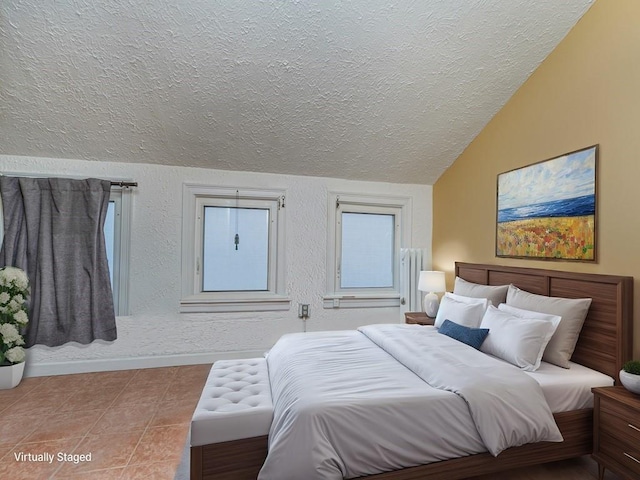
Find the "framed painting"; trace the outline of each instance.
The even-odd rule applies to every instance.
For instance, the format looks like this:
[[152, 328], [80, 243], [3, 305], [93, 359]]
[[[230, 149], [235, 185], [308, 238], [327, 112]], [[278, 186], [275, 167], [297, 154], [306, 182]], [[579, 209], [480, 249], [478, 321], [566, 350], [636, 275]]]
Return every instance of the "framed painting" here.
[[598, 156], [598, 144], [521, 168], [498, 174], [497, 181], [496, 256], [501, 257], [553, 260], [596, 261], [596, 176]]

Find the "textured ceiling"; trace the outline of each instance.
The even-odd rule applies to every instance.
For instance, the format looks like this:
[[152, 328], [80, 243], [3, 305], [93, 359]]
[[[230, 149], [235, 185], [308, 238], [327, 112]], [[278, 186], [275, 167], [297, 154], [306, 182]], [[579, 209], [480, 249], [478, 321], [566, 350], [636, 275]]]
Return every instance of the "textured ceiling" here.
[[164, 164], [432, 185], [587, 10], [593, 0], [423, 0], [412, 1], [368, 0], [336, 1], [308, 0], [73, 0], [1, 0], [0, 9], [0, 154]]

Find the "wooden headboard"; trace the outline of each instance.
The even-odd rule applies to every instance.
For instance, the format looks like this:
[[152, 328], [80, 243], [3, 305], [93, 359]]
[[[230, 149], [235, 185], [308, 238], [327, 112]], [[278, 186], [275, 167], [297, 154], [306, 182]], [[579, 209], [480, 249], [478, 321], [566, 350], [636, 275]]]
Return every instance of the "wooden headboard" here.
[[542, 269], [456, 262], [454, 274], [468, 281], [488, 285], [499, 285], [512, 284], [529, 292], [542, 295], [569, 298], [592, 298], [592, 302], [571, 360], [611, 376], [618, 382], [618, 374], [624, 362], [630, 360], [632, 355], [633, 329], [633, 277], [557, 271]]

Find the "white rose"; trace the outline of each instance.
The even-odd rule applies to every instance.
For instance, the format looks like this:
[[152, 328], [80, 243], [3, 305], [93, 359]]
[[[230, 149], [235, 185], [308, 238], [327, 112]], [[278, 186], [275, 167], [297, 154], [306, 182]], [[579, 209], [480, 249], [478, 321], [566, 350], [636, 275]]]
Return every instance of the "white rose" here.
[[7, 286], [13, 284], [17, 287], [23, 290], [26, 290], [28, 286], [28, 279], [25, 272], [17, 267], [6, 267], [0, 271], [0, 285], [5, 285]]
[[5, 357], [9, 362], [14, 363], [20, 363], [24, 361], [26, 356], [25, 352], [23, 348], [18, 346], [10, 349], [5, 352]]
[[3, 268], [0, 272], [0, 280], [4, 283], [2, 284], [8, 285], [16, 278], [15, 267], [8, 266]]
[[4, 305], [4, 304], [8, 303], [11, 298], [10, 296], [7, 292], [3, 292], [1, 293], [0, 294], [0, 304]]
[[11, 324], [6, 323], [0, 325], [0, 335], [2, 335], [4, 344], [9, 344], [17, 341], [22, 338], [20, 334], [15, 326]]
[[25, 291], [28, 289], [29, 285], [28, 279], [25, 275], [23, 278], [18, 278], [16, 281], [16, 285], [20, 290]]
[[12, 301], [14, 301], [19, 305], [20, 305], [24, 304], [25, 300], [24, 296], [20, 294], [18, 294], [13, 297]]
[[21, 305], [16, 302], [15, 299], [12, 299], [7, 306], [8, 310], [9, 311], [14, 312], [20, 309], [21, 307]]
[[23, 310], [20, 310], [13, 315], [14, 319], [18, 324], [22, 325], [26, 325], [29, 321], [27, 313]]
[[16, 286], [22, 290], [26, 290], [28, 288], [29, 284], [28, 278], [26, 274], [23, 270], [19, 269], [16, 269]]

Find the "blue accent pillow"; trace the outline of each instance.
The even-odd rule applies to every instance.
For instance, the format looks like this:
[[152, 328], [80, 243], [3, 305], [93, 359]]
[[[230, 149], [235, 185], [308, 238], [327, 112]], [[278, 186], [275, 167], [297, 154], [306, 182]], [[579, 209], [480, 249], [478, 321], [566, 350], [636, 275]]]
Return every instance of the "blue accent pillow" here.
[[441, 333], [473, 347], [479, 349], [489, 333], [489, 329], [483, 328], [473, 328], [461, 325], [458, 324], [449, 320], [444, 320], [438, 331]]

